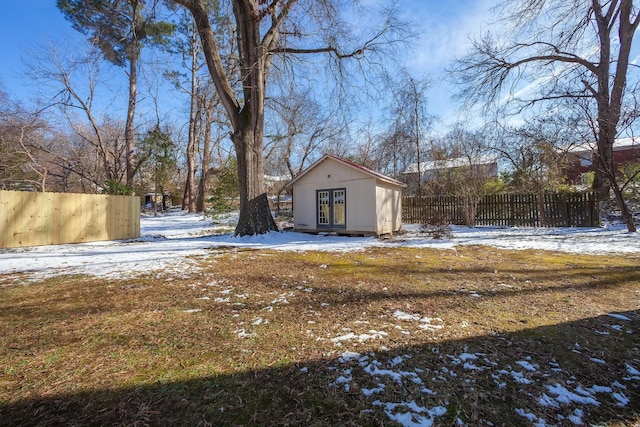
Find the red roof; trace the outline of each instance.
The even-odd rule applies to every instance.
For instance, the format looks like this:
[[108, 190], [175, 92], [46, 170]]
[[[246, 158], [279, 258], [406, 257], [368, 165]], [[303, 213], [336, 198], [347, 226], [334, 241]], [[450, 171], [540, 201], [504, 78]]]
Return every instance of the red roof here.
[[297, 176], [290, 181], [287, 185], [292, 185], [296, 181], [327, 159], [332, 159], [339, 162], [351, 167], [359, 170], [377, 179], [393, 184], [404, 187], [408, 186], [400, 181], [399, 181], [375, 171], [374, 171], [356, 163], [346, 159], [330, 154], [325, 154], [325, 155], [302, 172]]

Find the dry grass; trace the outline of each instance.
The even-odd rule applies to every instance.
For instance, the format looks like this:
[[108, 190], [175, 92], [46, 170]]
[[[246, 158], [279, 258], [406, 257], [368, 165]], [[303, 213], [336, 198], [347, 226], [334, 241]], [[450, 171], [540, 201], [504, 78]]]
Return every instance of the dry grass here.
[[[202, 268], [185, 278], [171, 278], [156, 274], [140, 278], [107, 281], [88, 277], [59, 277], [25, 285], [3, 285], [0, 295], [0, 425], [380, 425], [390, 423], [379, 402], [415, 401], [421, 405], [447, 407], [447, 413], [436, 422], [452, 426], [459, 418], [470, 425], [531, 425], [513, 410], [519, 407], [545, 418], [553, 426], [576, 407], [548, 408], [537, 404], [546, 384], [608, 385], [624, 377], [627, 362], [640, 368], [640, 260], [636, 257], [586, 257], [537, 251], [504, 251], [482, 247], [467, 247], [452, 251], [416, 249], [374, 249], [355, 253], [219, 251], [198, 260]], [[640, 381], [628, 380], [625, 396], [631, 400], [624, 408], [603, 395], [600, 406], [585, 407], [584, 422], [617, 425], [640, 424]], [[385, 363], [401, 355], [403, 371], [423, 372], [432, 394], [425, 394], [416, 382], [387, 380], [383, 391], [369, 398], [362, 391], [379, 385], [379, 381], [364, 372], [363, 357]], [[528, 358], [541, 366], [529, 385], [506, 378], [495, 379], [496, 370], [468, 370], [451, 357], [464, 353], [481, 353], [499, 369]], [[394, 317], [396, 310], [442, 320], [442, 329], [423, 329]], [[610, 328], [619, 321], [604, 314], [622, 311], [630, 320], [622, 330]], [[374, 335], [376, 339], [335, 341], [348, 333]], [[360, 361], [339, 359], [346, 350], [361, 354]], [[346, 388], [337, 380], [347, 372], [353, 377]], [[606, 365], [590, 363], [590, 358], [606, 360]], [[544, 369], [557, 363], [563, 370]]]

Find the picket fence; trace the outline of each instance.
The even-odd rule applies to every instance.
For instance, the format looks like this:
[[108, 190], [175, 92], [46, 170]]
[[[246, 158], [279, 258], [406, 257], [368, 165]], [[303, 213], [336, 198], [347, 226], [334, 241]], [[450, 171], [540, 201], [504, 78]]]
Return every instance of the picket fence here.
[[503, 194], [486, 195], [476, 204], [468, 202], [467, 198], [455, 196], [426, 196], [420, 197], [406, 196], [403, 200], [403, 222], [410, 223], [423, 223], [430, 219], [445, 218], [450, 224], [462, 225], [517, 226], [546, 227], [596, 227], [600, 225], [600, 217], [599, 204], [595, 193], [590, 192], [574, 193]]
[[125, 196], [86, 194], [28, 192], [13, 191], [0, 191], [0, 248], [4, 248], [125, 239], [140, 237], [140, 199], [136, 196]]

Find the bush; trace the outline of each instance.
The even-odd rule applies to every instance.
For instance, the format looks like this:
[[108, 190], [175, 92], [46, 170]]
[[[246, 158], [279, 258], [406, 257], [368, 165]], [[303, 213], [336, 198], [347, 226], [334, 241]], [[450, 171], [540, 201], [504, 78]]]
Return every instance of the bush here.
[[116, 180], [110, 179], [105, 182], [102, 192], [103, 194], [116, 195], [134, 195], [134, 189], [127, 185]]
[[453, 235], [450, 223], [448, 219], [445, 215], [439, 214], [433, 214], [435, 215], [426, 216], [420, 223], [419, 228], [421, 232], [429, 235], [434, 239], [452, 238]]

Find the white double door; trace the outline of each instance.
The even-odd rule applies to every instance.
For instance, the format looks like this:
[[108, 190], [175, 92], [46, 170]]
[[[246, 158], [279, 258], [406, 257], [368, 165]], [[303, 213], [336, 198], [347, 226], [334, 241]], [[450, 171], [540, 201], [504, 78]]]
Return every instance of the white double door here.
[[346, 228], [346, 188], [341, 188], [339, 189], [335, 189], [317, 190], [317, 227], [330, 229], [339, 228]]

